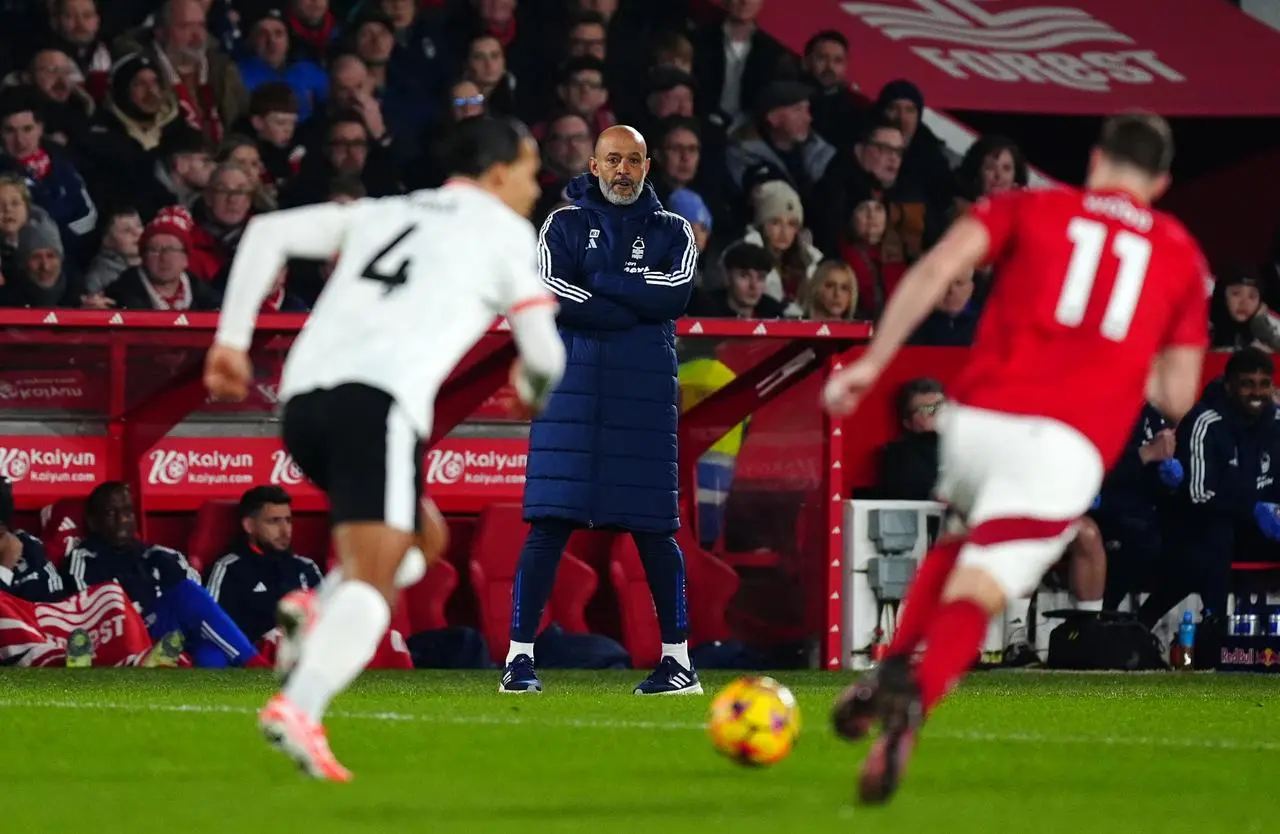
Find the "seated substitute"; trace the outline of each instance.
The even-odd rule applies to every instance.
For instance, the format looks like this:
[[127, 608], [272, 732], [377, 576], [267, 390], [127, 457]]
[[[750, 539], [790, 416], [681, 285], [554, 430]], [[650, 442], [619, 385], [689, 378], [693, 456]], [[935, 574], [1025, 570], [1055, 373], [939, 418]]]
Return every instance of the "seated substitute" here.
[[0, 590], [30, 602], [48, 602], [63, 599], [70, 593], [54, 565], [47, 560], [43, 544], [39, 539], [13, 527], [14, 500], [11, 482], [0, 476]]
[[265, 665], [249, 640], [200, 584], [200, 578], [180, 552], [140, 541], [136, 534], [136, 516], [128, 487], [123, 482], [107, 481], [95, 488], [87, 498], [84, 521], [87, 535], [72, 551], [64, 568], [64, 581], [77, 592], [103, 582], [118, 581], [143, 617], [153, 641], [174, 642], [179, 637], [197, 667], [217, 668], [246, 665]]
[[212, 597], [251, 640], [258, 641], [276, 625], [276, 606], [288, 592], [318, 588], [323, 578], [315, 561], [292, 552], [292, 497], [283, 488], [276, 486], [254, 486], [241, 496], [238, 507], [241, 529], [227, 553], [216, 561], [209, 570], [207, 588]]

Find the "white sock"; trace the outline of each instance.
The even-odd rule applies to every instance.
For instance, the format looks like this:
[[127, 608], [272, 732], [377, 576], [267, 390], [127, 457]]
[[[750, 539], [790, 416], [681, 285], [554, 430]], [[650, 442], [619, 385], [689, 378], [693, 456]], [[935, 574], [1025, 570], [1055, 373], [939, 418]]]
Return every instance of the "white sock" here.
[[390, 610], [381, 593], [367, 583], [351, 580], [337, 585], [330, 593], [326, 604], [302, 647], [299, 663], [292, 673], [283, 694], [314, 720], [320, 720], [333, 697], [346, 688], [361, 672], [373, 656], [390, 622]]
[[687, 642], [671, 644], [663, 643], [661, 648], [663, 657], [670, 657], [676, 660], [683, 668], [692, 670], [691, 662], [689, 658]]
[[1101, 612], [1103, 609], [1103, 602], [1100, 598], [1099, 600], [1087, 601], [1082, 601], [1078, 600], [1076, 604], [1076, 610], [1082, 611]]
[[416, 546], [411, 546], [401, 560], [394, 578], [395, 588], [402, 589], [417, 584], [425, 575], [427, 571], [427, 565], [424, 553]]
[[507, 664], [511, 663], [516, 657], [522, 654], [529, 656], [532, 660], [534, 656], [534, 644], [511, 641], [508, 654], [506, 660]]
[[317, 601], [322, 611], [327, 604], [334, 592], [344, 581], [344, 575], [341, 566], [335, 566], [327, 573], [317, 591]]

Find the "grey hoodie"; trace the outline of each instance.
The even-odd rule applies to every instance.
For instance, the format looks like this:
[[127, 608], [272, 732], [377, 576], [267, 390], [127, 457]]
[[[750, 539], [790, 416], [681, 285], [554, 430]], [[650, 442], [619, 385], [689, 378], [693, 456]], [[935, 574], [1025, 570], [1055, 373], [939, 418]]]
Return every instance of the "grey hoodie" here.
[[90, 295], [104, 292], [130, 264], [122, 254], [103, 248], [93, 260], [85, 272], [85, 292]]

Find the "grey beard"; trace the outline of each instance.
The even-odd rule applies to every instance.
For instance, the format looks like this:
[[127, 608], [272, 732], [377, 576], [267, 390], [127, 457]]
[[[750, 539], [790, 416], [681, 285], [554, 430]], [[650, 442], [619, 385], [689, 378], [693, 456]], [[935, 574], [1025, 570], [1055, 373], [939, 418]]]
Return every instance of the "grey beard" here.
[[599, 179], [599, 186], [602, 194], [606, 200], [612, 204], [620, 206], [627, 206], [635, 203], [643, 192], [644, 183], [644, 179], [640, 180], [636, 185], [631, 195], [627, 197], [622, 196], [613, 191], [610, 185], [602, 179]]

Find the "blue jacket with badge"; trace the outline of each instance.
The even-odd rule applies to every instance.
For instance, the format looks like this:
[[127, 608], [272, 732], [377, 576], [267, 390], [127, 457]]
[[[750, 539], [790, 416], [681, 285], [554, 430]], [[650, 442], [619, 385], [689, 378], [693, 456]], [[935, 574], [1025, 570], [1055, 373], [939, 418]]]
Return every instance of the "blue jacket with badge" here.
[[538, 265], [544, 281], [561, 303], [558, 324], [566, 349], [566, 371], [546, 410], [532, 422], [524, 505], [525, 520], [562, 519], [583, 525], [646, 532], [671, 532], [679, 527], [677, 471], [678, 379], [674, 320], [683, 314], [690, 296], [698, 252], [690, 226], [683, 218], [664, 210], [650, 184], [632, 206], [615, 206], [603, 198], [597, 179], [587, 173], [571, 181], [565, 192], [575, 202], [552, 213], [541, 227]]

